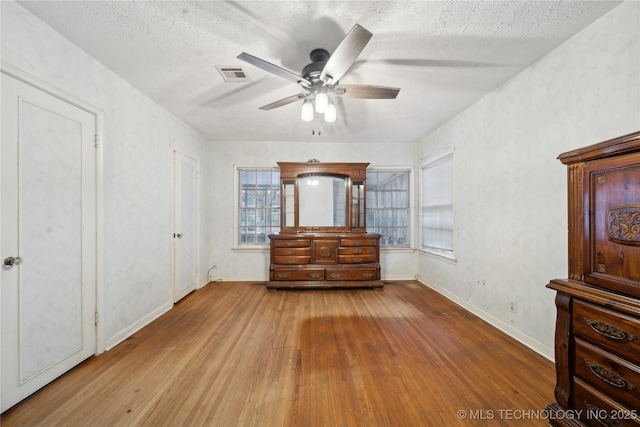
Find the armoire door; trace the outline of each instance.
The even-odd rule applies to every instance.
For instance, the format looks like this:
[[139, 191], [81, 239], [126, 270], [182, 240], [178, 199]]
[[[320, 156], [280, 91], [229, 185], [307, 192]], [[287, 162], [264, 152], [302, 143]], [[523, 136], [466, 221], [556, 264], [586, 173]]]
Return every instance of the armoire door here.
[[199, 243], [198, 226], [199, 209], [198, 186], [198, 160], [174, 150], [174, 202], [173, 213], [174, 219], [173, 250], [173, 301], [176, 302], [197, 288], [198, 268], [198, 247]]
[[1, 408], [3, 412], [96, 352], [96, 264], [97, 260], [96, 225], [96, 116], [57, 97], [2, 73], [1, 78], [2, 113], [1, 172], [1, 273]]

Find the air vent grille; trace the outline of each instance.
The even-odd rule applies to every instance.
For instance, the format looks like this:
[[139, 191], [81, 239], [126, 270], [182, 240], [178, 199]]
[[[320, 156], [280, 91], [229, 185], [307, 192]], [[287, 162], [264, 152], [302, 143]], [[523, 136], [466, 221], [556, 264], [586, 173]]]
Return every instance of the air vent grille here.
[[231, 83], [240, 82], [245, 82], [249, 81], [247, 74], [241, 67], [235, 66], [216, 66], [216, 67], [226, 82], [233, 82]]

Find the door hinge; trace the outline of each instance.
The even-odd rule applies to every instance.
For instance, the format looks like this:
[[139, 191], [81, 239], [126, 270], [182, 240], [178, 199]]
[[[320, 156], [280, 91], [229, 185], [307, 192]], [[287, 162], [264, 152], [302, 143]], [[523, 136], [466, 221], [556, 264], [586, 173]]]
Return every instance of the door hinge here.
[[95, 135], [94, 136], [94, 147], [97, 148], [99, 147], [99, 138], [97, 134]]
[[96, 327], [99, 323], [99, 312], [96, 311], [95, 314], [95, 323], [94, 323]]

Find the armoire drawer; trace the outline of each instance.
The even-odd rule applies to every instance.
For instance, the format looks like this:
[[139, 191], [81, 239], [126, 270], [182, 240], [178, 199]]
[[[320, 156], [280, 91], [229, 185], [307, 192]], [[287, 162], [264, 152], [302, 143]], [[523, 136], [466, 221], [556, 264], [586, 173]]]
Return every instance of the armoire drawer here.
[[637, 408], [629, 408], [613, 400], [589, 386], [589, 385], [576, 378], [574, 390], [574, 404], [576, 412], [580, 415], [580, 420], [588, 426], [599, 427], [605, 426], [612, 427], [636, 427], [640, 426], [640, 418]]
[[640, 366], [616, 356], [588, 343], [576, 338], [575, 365], [575, 374], [595, 388], [616, 400], [630, 407], [637, 407], [640, 401]]
[[640, 362], [640, 319], [575, 299], [573, 315], [573, 332], [579, 337], [623, 358], [635, 363]]

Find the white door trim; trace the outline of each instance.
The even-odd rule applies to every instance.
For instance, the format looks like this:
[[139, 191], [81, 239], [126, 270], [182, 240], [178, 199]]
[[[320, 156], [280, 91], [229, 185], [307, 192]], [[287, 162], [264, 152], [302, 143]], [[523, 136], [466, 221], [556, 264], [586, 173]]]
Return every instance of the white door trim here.
[[95, 117], [96, 129], [96, 148], [95, 152], [96, 170], [96, 283], [96, 310], [97, 314], [96, 331], [96, 345], [95, 354], [103, 353], [105, 349], [104, 332], [104, 326], [99, 316], [103, 313], [104, 299], [103, 277], [104, 269], [104, 241], [103, 166], [103, 154], [104, 114], [102, 110], [19, 69], [4, 61], [0, 61], [0, 72], [49, 94], [77, 107], [89, 113]]

